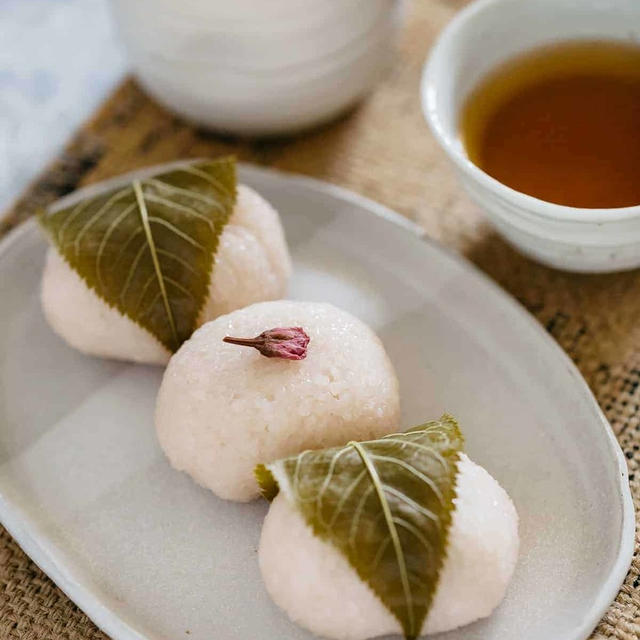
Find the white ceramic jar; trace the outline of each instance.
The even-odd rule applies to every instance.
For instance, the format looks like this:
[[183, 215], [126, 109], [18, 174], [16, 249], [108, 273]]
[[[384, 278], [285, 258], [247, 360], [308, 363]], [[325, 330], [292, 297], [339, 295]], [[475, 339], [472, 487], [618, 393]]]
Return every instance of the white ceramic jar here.
[[478, 0], [459, 13], [447, 27], [434, 47], [424, 71], [422, 86], [422, 99], [424, 114], [438, 140], [456, 166], [463, 186], [486, 213], [499, 232], [524, 253], [550, 266], [579, 272], [604, 272], [640, 267], [640, 206], [612, 209], [585, 209], [563, 206], [543, 201], [514, 190], [495, 180], [472, 163], [467, 156], [459, 134], [459, 113], [462, 105], [481, 77], [511, 57], [545, 44], [572, 39], [608, 39], [640, 44], [640, 0]]
[[266, 135], [294, 132], [334, 117], [360, 99], [377, 81], [389, 58], [402, 4], [400, 0], [112, 0], [113, 11], [135, 73], [142, 84], [159, 102], [196, 123], [219, 130], [246, 135]]

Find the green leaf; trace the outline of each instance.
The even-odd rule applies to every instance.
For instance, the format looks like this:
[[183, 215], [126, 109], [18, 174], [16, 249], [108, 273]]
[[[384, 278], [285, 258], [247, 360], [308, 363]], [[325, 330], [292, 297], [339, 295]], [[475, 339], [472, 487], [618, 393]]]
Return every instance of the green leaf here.
[[40, 221], [55, 246], [66, 261], [102, 299], [148, 331], [171, 351], [175, 351], [194, 331], [199, 313], [206, 300], [219, 238], [232, 213], [236, 195], [235, 160], [227, 158], [213, 161], [198, 161], [175, 164], [165, 171], [130, 180], [64, 206], [64, 201], [40, 216]]
[[377, 440], [317, 451], [310, 451], [256, 468], [256, 477], [266, 498], [272, 499], [280, 489], [301, 514], [317, 535], [337, 548], [401, 624], [407, 639], [417, 637], [431, 605], [444, 559], [452, 513], [459, 454], [463, 445], [463, 438], [455, 420], [446, 414], [440, 420], [427, 423], [403, 433], [389, 435]]

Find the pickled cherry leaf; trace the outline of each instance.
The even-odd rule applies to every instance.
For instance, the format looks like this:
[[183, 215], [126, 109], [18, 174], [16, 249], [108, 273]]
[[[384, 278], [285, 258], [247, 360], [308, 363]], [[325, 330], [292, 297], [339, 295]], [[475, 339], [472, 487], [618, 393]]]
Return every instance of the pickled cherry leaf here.
[[67, 198], [40, 215], [40, 221], [52, 243], [66, 261], [98, 296], [152, 334], [170, 351], [174, 352], [194, 331], [200, 311], [206, 301], [219, 238], [232, 213], [236, 196], [235, 160], [230, 158], [179, 163], [156, 173], [146, 173], [113, 187], [91, 188], [93, 195], [79, 199], [71, 197], [73, 204], [65, 205]]
[[316, 451], [309, 451], [256, 468], [256, 476], [264, 496], [271, 501], [279, 490], [300, 513], [316, 535], [338, 549], [401, 625], [406, 638], [417, 638], [431, 605], [445, 556], [456, 492], [455, 485], [463, 437], [455, 420], [446, 414], [440, 419], [413, 428], [403, 433], [392, 434], [376, 440]]

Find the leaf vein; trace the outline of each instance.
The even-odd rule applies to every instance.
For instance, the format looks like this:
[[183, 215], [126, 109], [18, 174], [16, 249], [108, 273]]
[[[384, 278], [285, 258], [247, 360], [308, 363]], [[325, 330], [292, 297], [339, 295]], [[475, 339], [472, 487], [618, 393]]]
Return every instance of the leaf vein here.
[[171, 201], [153, 194], [145, 193], [145, 199], [150, 202], [164, 206], [170, 209], [174, 209], [185, 213], [203, 221], [208, 225], [211, 230], [214, 230], [214, 225], [211, 219], [199, 212], [195, 209], [179, 203]]
[[391, 486], [387, 485], [384, 485], [384, 490], [397, 498], [406, 504], [410, 506], [415, 510], [436, 523], [439, 523], [439, 518], [432, 512], [422, 506], [403, 492], [398, 490]]
[[185, 268], [195, 274], [197, 274], [197, 272], [192, 265], [178, 255], [164, 249], [158, 248], [157, 253], [166, 257], [167, 258], [175, 260]]
[[134, 203], [127, 207], [118, 215], [116, 219], [112, 221], [105, 233], [99, 247], [96, 258], [96, 273], [101, 289], [104, 290], [104, 282], [102, 276], [101, 261], [103, 257], [104, 249], [111, 235], [124, 218], [136, 208], [136, 204]]
[[429, 486], [440, 502], [444, 507], [444, 498], [440, 490], [432, 480], [424, 474], [416, 469], [411, 465], [399, 459], [387, 456], [382, 456], [374, 454], [371, 454], [372, 459], [381, 462], [385, 462], [390, 464], [394, 464], [401, 467], [416, 477]]
[[390, 507], [386, 498], [382, 484], [375, 465], [372, 459], [361, 444], [354, 442], [352, 444], [360, 456], [365, 467], [366, 468], [379, 500], [392, 541], [400, 574], [403, 591], [408, 613], [409, 622], [407, 634], [413, 637], [417, 635], [415, 627], [415, 621], [414, 606], [408, 576], [406, 561], [400, 539], [393, 518]]
[[147, 240], [162, 296], [165, 309], [170, 326], [176, 349], [179, 344], [179, 339], [177, 333], [176, 326], [166, 288], [164, 279], [156, 251], [155, 243], [150, 225], [150, 218], [148, 214], [141, 186], [139, 181], [135, 180], [132, 182], [138, 205], [141, 219]]
[[397, 438], [383, 437], [384, 442], [392, 442], [410, 446], [421, 449], [425, 451], [435, 458], [442, 466], [446, 470], [448, 466], [445, 460], [438, 452], [431, 448], [425, 445], [415, 442], [408, 440], [401, 440]]
[[146, 182], [155, 186], [158, 188], [163, 189], [184, 195], [185, 197], [189, 197], [195, 200], [197, 200], [217, 209], [223, 211], [224, 207], [217, 201], [199, 192], [181, 188], [163, 181], [157, 178], [149, 178]]
[[113, 194], [87, 221], [77, 234], [74, 240], [74, 248], [77, 257], [79, 254], [79, 246], [82, 238], [94, 224], [112, 204], [129, 193], [129, 189], [125, 188]]
[[183, 232], [179, 229], [169, 222], [163, 219], [156, 216], [148, 216], [147, 220], [150, 224], [151, 222], [162, 225], [170, 230], [176, 235], [189, 243], [193, 246], [205, 252], [205, 247], [192, 238], [187, 234]]
[[140, 246], [132, 263], [128, 273], [123, 287], [119, 295], [119, 299], [121, 304], [125, 307], [125, 296], [128, 289], [133, 278], [133, 276], [137, 268], [138, 263], [142, 256], [144, 252], [149, 246], [143, 242]]
[[328, 488], [330, 482], [333, 477], [336, 464], [341, 455], [347, 452], [348, 448], [343, 448], [336, 452], [332, 457], [327, 474], [319, 491], [316, 497], [316, 511], [319, 520], [324, 527], [326, 527], [326, 523], [322, 514], [322, 503], [326, 489]]
[[366, 471], [367, 470], [363, 469], [349, 486], [346, 491], [342, 494], [329, 524], [329, 528], [332, 529], [338, 517], [341, 512], [344, 505], [351, 496], [353, 492], [362, 479], [366, 476]]
[[230, 196], [234, 195], [229, 192], [223, 184], [214, 178], [209, 174], [199, 169], [192, 165], [189, 166], [177, 167], [176, 170], [178, 171], [182, 171], [189, 174], [194, 175], [208, 182], [213, 186], [224, 194]]
[[192, 292], [185, 287], [179, 282], [168, 276], [164, 277], [165, 282], [172, 285], [189, 297], [194, 300], [196, 300]]

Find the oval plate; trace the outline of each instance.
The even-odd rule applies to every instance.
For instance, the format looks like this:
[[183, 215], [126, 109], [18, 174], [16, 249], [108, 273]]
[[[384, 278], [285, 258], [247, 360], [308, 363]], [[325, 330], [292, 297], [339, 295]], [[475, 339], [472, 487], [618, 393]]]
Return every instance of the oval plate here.
[[[380, 335], [399, 373], [405, 427], [449, 411], [458, 417], [465, 432], [469, 455], [489, 470], [511, 494], [521, 517], [521, 556], [505, 601], [490, 618], [444, 636], [452, 640], [580, 640], [587, 638], [617, 592], [631, 561], [635, 521], [624, 459], [609, 426], [575, 367], [535, 320], [497, 286], [461, 258], [421, 239], [417, 227], [379, 205], [328, 184], [244, 166], [240, 178], [263, 194], [280, 210], [296, 266], [289, 297], [332, 302], [367, 321]], [[5, 238], [0, 250], [0, 519], [29, 555], [114, 640], [150, 639], [301, 640], [313, 637], [289, 621], [270, 601], [260, 580], [256, 552], [266, 505], [259, 501], [248, 505], [223, 502], [169, 467], [156, 442], [153, 425], [154, 398], [163, 371], [85, 357], [67, 347], [48, 329], [39, 307], [38, 290], [46, 243], [32, 221]]]

